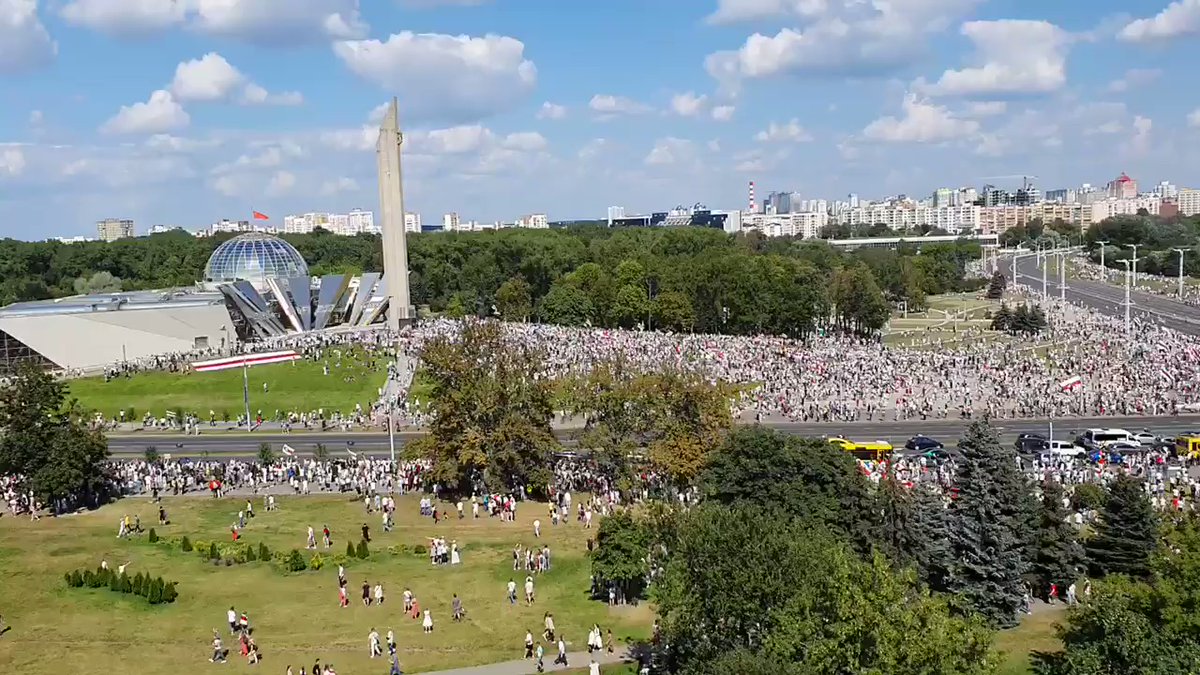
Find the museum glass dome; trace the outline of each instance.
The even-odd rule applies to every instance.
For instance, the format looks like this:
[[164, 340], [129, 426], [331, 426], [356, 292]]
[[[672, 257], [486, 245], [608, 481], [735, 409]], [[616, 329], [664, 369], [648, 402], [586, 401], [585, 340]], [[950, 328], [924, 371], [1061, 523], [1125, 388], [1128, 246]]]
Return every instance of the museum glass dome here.
[[280, 238], [264, 233], [252, 232], [239, 235], [219, 245], [211, 255], [205, 267], [205, 281], [211, 283], [224, 283], [245, 280], [260, 284], [271, 278], [305, 277], [309, 276], [308, 266], [298, 251], [290, 244]]

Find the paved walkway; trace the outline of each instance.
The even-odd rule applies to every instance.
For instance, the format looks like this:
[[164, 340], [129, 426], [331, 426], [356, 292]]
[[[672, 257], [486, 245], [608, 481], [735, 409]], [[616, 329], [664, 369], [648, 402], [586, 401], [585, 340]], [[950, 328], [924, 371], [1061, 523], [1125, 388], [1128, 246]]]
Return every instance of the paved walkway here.
[[[450, 670], [420, 673], [422, 675], [533, 675], [537, 672], [535, 661], [522, 659], [513, 661]], [[590, 661], [590, 655], [586, 652], [568, 652], [568, 667], [551, 663], [558, 652], [548, 653], [544, 657], [545, 672], [558, 672], [575, 669], [586, 669]], [[611, 654], [604, 652], [597, 656], [597, 661], [602, 664], [614, 664], [626, 660], [627, 651], [620, 649]]]

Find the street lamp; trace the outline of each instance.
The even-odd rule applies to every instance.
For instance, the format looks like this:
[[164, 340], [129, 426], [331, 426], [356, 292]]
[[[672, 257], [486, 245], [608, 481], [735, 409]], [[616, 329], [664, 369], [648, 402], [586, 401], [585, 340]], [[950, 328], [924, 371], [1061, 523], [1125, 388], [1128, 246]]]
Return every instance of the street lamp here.
[[1130, 315], [1131, 295], [1130, 273], [1131, 269], [1131, 264], [1130, 260], [1123, 259], [1119, 262], [1124, 265], [1126, 269], [1125, 282], [1124, 320], [1127, 336], [1131, 331], [1131, 319]]
[[1183, 301], [1184, 291], [1184, 261], [1185, 249], [1179, 248], [1174, 248], [1173, 251], [1179, 253], [1178, 284], [1178, 292], [1180, 300]]
[[1126, 246], [1133, 249], [1132, 270], [1132, 284], [1136, 287], [1137, 277], [1137, 250], [1139, 246], [1138, 244], [1126, 244]]
[[1102, 271], [1102, 281], [1107, 281], [1107, 269], [1105, 265], [1105, 249], [1106, 245], [1110, 241], [1098, 241], [1094, 243], [1100, 244], [1100, 251]]

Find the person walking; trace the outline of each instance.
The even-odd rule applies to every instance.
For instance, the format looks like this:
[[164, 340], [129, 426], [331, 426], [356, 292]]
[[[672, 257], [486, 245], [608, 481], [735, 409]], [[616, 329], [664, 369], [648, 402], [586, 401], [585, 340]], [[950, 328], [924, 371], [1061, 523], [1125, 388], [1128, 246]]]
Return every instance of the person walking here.
[[225, 663], [225, 658], [223, 646], [221, 639], [216, 630], [214, 628], [211, 644], [213, 652], [212, 656], [209, 660], [210, 663]]
[[382, 655], [382, 649], [380, 643], [380, 637], [377, 631], [372, 627], [369, 633], [368, 640], [369, 638], [369, 654], [372, 659]]
[[433, 631], [433, 621], [431, 617], [430, 610], [426, 609], [428, 610], [424, 610], [424, 616], [422, 624], [423, 632], [430, 635]]
[[562, 665], [564, 668], [568, 666], [566, 647], [565, 641], [561, 635], [557, 641], [558, 655], [555, 660], [555, 664]]
[[525, 652], [524, 659], [531, 659], [533, 655], [534, 644], [534, 640], [532, 635], [530, 631], [527, 631], [525, 638]]

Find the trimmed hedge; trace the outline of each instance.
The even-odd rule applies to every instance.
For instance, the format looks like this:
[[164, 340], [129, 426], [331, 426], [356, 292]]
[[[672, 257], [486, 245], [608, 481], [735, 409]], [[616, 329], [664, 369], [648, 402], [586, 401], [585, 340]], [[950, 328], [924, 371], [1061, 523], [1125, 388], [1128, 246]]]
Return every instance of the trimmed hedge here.
[[95, 588], [108, 587], [110, 591], [136, 595], [143, 598], [152, 605], [174, 602], [177, 598], [176, 582], [165, 582], [161, 576], [153, 578], [140, 572], [131, 578], [125, 574], [120, 574], [110, 569], [98, 568], [94, 570], [75, 570], [64, 574], [64, 580], [69, 588]]

